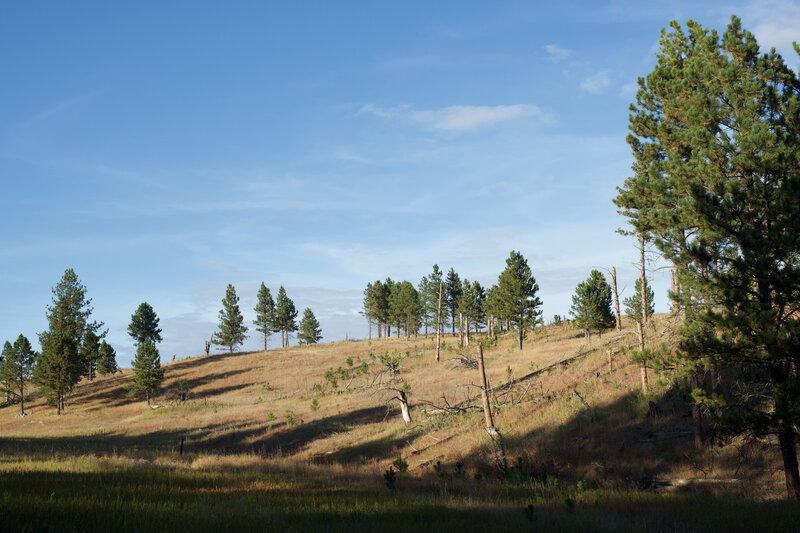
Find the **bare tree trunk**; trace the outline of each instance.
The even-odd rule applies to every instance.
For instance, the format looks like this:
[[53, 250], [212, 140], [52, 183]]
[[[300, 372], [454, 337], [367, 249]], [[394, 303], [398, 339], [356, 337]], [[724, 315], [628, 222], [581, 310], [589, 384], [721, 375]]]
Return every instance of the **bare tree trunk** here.
[[465, 315], [464, 320], [464, 328], [465, 332], [464, 337], [465, 345], [469, 346], [469, 336], [470, 330], [469, 317]]
[[612, 286], [614, 301], [616, 316], [616, 327], [617, 331], [622, 331], [620, 308], [616, 278], [616, 272], [615, 267], [612, 266], [611, 273], [612, 282]]
[[606, 350], [607, 355], [609, 370], [609, 372], [613, 372], [613, 367], [612, 352], [611, 348]]
[[407, 425], [412, 422], [409, 411], [409, 407], [407, 397], [404, 391], [400, 390], [399, 393], [398, 399], [400, 402], [402, 417], [404, 421], [405, 425]]
[[459, 312], [459, 345], [463, 347], [464, 343], [463, 332], [463, 314]]
[[519, 349], [522, 350], [523, 348], [523, 343], [524, 329], [521, 323], [519, 323], [518, 326], [518, 341]]
[[21, 381], [20, 386], [20, 415], [24, 417], [24, 381]]
[[494, 424], [488, 397], [487, 382], [486, 378], [482, 344], [479, 342], [479, 368], [481, 383], [482, 402], [483, 406], [485, 421], [485, 430], [492, 439], [495, 456], [498, 468], [504, 471], [507, 466], [504, 448], [501, 435]]
[[372, 336], [372, 320], [368, 318], [368, 340], [372, 341], [371, 340]]
[[680, 311], [680, 303], [679, 299], [680, 295], [680, 284], [678, 278], [678, 269], [677, 265], [673, 265], [671, 272], [671, 289], [673, 296], [672, 310], [674, 314], [678, 314]]
[[442, 293], [443, 286], [441, 281], [439, 285], [438, 303], [437, 316], [436, 339], [436, 361], [439, 362], [440, 358], [440, 352], [441, 344], [440, 340], [441, 322], [441, 315]]
[[[646, 363], [642, 363], [641, 371], [641, 375], [642, 391], [645, 396], [648, 392], [648, 380]], [[637, 331], [639, 346], [639, 351], [643, 352], [645, 348], [645, 344], [643, 331], [642, 322], [637, 322]]]
[[642, 325], [646, 326], [648, 321], [647, 308], [648, 310], [647, 293], [646, 269], [645, 260], [645, 239], [644, 235], [640, 235], [640, 249], [641, 271], [641, 296], [642, 318]]

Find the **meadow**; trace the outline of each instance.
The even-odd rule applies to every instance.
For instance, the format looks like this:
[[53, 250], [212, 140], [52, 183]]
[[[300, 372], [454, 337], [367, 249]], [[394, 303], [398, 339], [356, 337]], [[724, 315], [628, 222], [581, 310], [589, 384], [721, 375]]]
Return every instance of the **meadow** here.
[[[125, 389], [131, 370], [79, 383], [61, 416], [33, 388], [26, 417], [17, 417], [18, 405], [0, 408], [0, 529], [11, 531], [267, 531], [409, 531], [487, 531], [534, 528], [538, 530], [723, 531], [789, 531], [800, 521], [800, 508], [785, 500], [779, 448], [772, 441], [740, 441], [699, 449], [693, 446], [688, 388], [670, 376], [652, 374], [648, 396], [641, 394], [638, 370], [625, 347], [636, 339], [629, 323], [622, 332], [610, 331], [586, 344], [583, 333], [565, 324], [546, 326], [529, 335], [523, 350], [517, 349], [513, 335], [486, 344], [485, 356], [497, 428], [502, 432], [509, 464], [503, 471], [496, 467], [480, 409], [479, 372], [472, 366], [477, 338], [461, 349], [457, 338], [446, 334], [440, 362], [436, 362], [433, 336], [347, 341], [257, 352], [188, 357], [165, 364], [166, 377], [151, 408], [140, 398], [129, 398]], [[658, 316], [648, 334], [652, 340], [670, 342], [674, 327], [669, 316]], [[413, 422], [405, 426], [394, 398], [403, 387], [408, 393]], [[651, 399], [660, 409], [658, 416], [649, 416]]]

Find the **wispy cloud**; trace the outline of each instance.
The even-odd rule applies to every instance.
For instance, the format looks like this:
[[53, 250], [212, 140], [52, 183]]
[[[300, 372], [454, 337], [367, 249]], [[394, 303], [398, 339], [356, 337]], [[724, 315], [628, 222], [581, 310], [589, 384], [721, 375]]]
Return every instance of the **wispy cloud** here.
[[603, 70], [592, 75], [584, 79], [580, 84], [581, 90], [594, 94], [600, 94], [611, 84], [609, 71]]
[[561, 61], [565, 60], [571, 56], [573, 52], [572, 50], [560, 47], [556, 44], [548, 44], [543, 47], [548, 55], [548, 59], [552, 61]]
[[382, 108], [369, 104], [364, 106], [359, 110], [358, 114], [370, 114], [383, 118], [398, 118], [412, 121], [430, 129], [442, 131], [457, 132], [467, 132], [495, 126], [503, 123], [528, 119], [548, 124], [554, 121], [552, 113], [546, 111], [535, 105], [529, 104], [500, 105], [496, 106], [468, 106], [456, 105], [433, 110], [415, 110], [408, 105], [386, 108]]
[[757, 0], [748, 3], [735, 12], [741, 14], [744, 28], [753, 32], [758, 40], [763, 52], [773, 47], [781, 53], [790, 65], [798, 66], [798, 58], [793, 49], [792, 43], [800, 40], [800, 6], [797, 2], [785, 0]]

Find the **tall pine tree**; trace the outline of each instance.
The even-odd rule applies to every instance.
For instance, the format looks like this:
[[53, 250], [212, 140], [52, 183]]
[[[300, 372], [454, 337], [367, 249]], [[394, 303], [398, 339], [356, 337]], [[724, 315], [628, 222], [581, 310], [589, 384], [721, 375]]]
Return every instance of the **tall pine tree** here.
[[298, 343], [302, 345], [307, 344], [314, 344], [322, 339], [321, 328], [311, 309], [306, 308], [301, 319], [297, 336]]
[[232, 284], [228, 284], [226, 294], [222, 301], [222, 308], [219, 313], [219, 324], [218, 329], [214, 334], [213, 342], [218, 345], [228, 347], [229, 353], [233, 353], [234, 347], [241, 345], [247, 337], [246, 333], [248, 329], [244, 324], [244, 320], [238, 305], [239, 299]]
[[48, 329], [39, 335], [40, 344], [42, 351], [36, 362], [33, 375], [34, 382], [45, 390], [50, 398], [56, 401], [58, 415], [64, 410], [66, 396], [78, 382], [86, 370], [85, 363], [81, 355], [81, 343], [86, 331], [97, 332], [102, 325], [88, 320], [92, 311], [91, 300], [86, 298], [86, 290], [72, 269], [67, 269], [59, 282], [53, 289], [52, 305], [47, 308]]
[[597, 270], [592, 270], [588, 279], [578, 285], [572, 298], [572, 306], [570, 312], [574, 318], [574, 324], [578, 327], [584, 329], [588, 335], [590, 331], [601, 331], [614, 326], [616, 322], [612, 309], [612, 298], [611, 289], [602, 273]]
[[254, 322], [257, 331], [263, 334], [264, 338], [264, 350], [267, 351], [268, 347], [268, 338], [272, 333], [276, 332], [276, 308], [275, 303], [268, 288], [262, 282], [257, 295], [257, 303], [255, 308], [256, 316]]
[[280, 285], [276, 301], [276, 323], [277, 329], [281, 332], [282, 342], [282, 347], [289, 347], [289, 333], [297, 331], [297, 327], [296, 318], [298, 313], [294, 303], [288, 296], [284, 287]]
[[499, 317], [507, 320], [515, 325], [518, 332], [518, 347], [522, 350], [525, 329], [533, 327], [541, 323], [542, 303], [537, 294], [539, 288], [525, 258], [518, 252], [512, 250], [506, 262], [506, 267], [499, 277], [497, 287], [494, 295]]
[[[800, 164], [800, 80], [774, 50], [762, 55], [753, 35], [742, 29], [740, 20], [734, 16], [723, 37], [690, 21], [685, 32], [675, 21], [661, 36], [656, 68], [642, 80], [631, 117], [631, 144], [636, 162], [651, 181], [642, 192], [629, 191], [642, 207], [659, 250], [678, 267], [681, 302], [686, 311], [679, 353], [690, 371], [724, 369], [736, 378], [721, 383], [717, 391], [695, 388], [694, 398], [711, 406], [717, 422], [716, 435], [723, 438], [744, 433], [757, 436], [776, 435], [780, 444], [788, 495], [800, 500], [800, 474], [797, 459], [797, 426], [800, 422], [800, 315]], [[640, 210], [625, 215], [640, 216]]]
[[10, 392], [19, 398], [20, 402], [20, 415], [24, 417], [25, 383], [31, 376], [36, 355], [28, 339], [21, 334], [12, 346], [7, 342], [7, 349], [3, 350], [4, 357], [0, 371], [0, 379]]
[[134, 395], [140, 392], [144, 392], [146, 397], [147, 404], [150, 405], [151, 398], [155, 393], [159, 383], [164, 379], [164, 369], [161, 368], [160, 361], [160, 355], [154, 342], [150, 339], [145, 339], [137, 345], [137, 351], [133, 363], [134, 376], [128, 386], [129, 394]]

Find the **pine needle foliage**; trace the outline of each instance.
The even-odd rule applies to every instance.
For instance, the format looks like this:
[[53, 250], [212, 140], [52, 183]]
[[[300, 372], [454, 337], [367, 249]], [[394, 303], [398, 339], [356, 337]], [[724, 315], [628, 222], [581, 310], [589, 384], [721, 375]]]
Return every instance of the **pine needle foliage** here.
[[493, 295], [494, 303], [499, 318], [507, 320], [516, 326], [518, 333], [518, 344], [520, 351], [523, 347], [524, 331], [541, 323], [542, 303], [537, 294], [539, 287], [525, 258], [518, 252], [512, 250], [506, 262], [506, 269], [499, 275], [498, 283]]
[[675, 21], [661, 35], [655, 69], [640, 81], [635, 104], [631, 106], [629, 143], [634, 153], [634, 175], [619, 191], [624, 202], [621, 211], [638, 231], [647, 230], [664, 256], [678, 267], [681, 305], [686, 311], [679, 354], [690, 371], [711, 369], [735, 375], [716, 390], [694, 389], [695, 399], [709, 405], [717, 421], [716, 434], [719, 439], [741, 434], [777, 436], [782, 452], [788, 496], [800, 499], [796, 428], [800, 422], [800, 176], [800, 80], [774, 49], [762, 54], [754, 36], [742, 28], [740, 20], [734, 16], [722, 36], [690, 20], [684, 29]]
[[[641, 279], [636, 279], [635, 284], [635, 291], [633, 295], [623, 300], [623, 304], [625, 305], [625, 314], [637, 322], [642, 322], [642, 310]], [[654, 293], [650, 285], [646, 284], [647, 312], [648, 317], [652, 316], [655, 312], [654, 301]]]
[[322, 331], [319, 323], [310, 308], [306, 308], [301, 319], [297, 336], [298, 343], [302, 345], [307, 344], [314, 344], [322, 339]]
[[228, 284], [225, 296], [222, 301], [222, 308], [219, 313], [219, 323], [218, 330], [214, 333], [213, 343], [222, 346], [228, 347], [229, 353], [233, 353], [234, 347], [241, 345], [247, 337], [246, 333], [248, 329], [244, 324], [244, 320], [238, 305], [239, 300], [233, 285]]
[[612, 309], [612, 298], [611, 289], [602, 273], [597, 270], [592, 270], [589, 277], [578, 285], [572, 298], [571, 314], [574, 318], [574, 325], [586, 331], [601, 331], [614, 326], [616, 322]]
[[154, 342], [150, 339], [146, 339], [137, 345], [137, 351], [133, 363], [134, 376], [128, 385], [129, 395], [135, 395], [141, 392], [145, 393], [147, 404], [150, 405], [151, 398], [155, 393], [159, 383], [164, 379], [164, 371], [161, 367], [160, 362], [160, 355]]
[[268, 347], [268, 337], [273, 333], [278, 331], [276, 324], [276, 306], [269, 290], [263, 282], [262, 282], [257, 295], [257, 303], [254, 309], [256, 316], [254, 323], [257, 331], [263, 334], [264, 338], [264, 350], [267, 351]]

